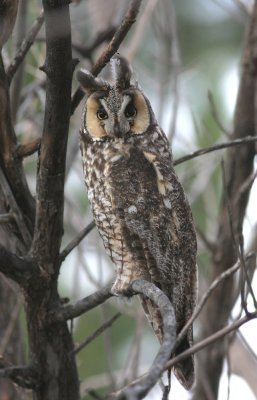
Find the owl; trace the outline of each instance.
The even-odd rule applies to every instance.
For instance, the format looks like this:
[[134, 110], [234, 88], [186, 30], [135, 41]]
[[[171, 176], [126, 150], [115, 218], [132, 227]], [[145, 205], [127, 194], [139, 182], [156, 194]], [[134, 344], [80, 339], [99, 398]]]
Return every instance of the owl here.
[[[174, 307], [178, 334], [192, 314], [195, 305], [196, 293], [196, 237], [190, 208], [183, 189], [174, 171], [172, 157], [169, 142], [156, 120], [149, 101], [133, 78], [132, 70], [126, 59], [119, 56], [113, 60], [113, 83], [95, 77], [85, 70], [79, 71], [77, 76], [81, 86], [86, 93], [86, 99], [80, 138], [84, 178], [96, 225], [106, 250], [116, 267], [116, 277], [111, 290], [114, 295], [123, 295], [133, 280], [143, 279], [153, 283], [166, 294]], [[177, 364], [174, 370], [176, 376], [186, 389], [190, 389], [194, 381], [194, 361], [192, 356]], [[160, 312], [149, 299], [141, 297], [142, 305], [157, 337], [161, 342], [163, 334]], [[192, 346], [193, 335], [191, 327], [184, 340], [174, 353], [178, 354]]]

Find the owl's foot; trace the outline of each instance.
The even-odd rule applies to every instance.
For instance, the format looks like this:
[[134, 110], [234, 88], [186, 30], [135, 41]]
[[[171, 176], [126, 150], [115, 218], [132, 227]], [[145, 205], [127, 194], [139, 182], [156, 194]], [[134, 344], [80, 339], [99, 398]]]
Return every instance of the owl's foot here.
[[129, 293], [129, 288], [130, 284], [132, 281], [126, 277], [125, 278], [120, 276], [118, 277], [117, 277], [111, 289], [111, 293], [116, 296], [125, 295], [126, 297]]

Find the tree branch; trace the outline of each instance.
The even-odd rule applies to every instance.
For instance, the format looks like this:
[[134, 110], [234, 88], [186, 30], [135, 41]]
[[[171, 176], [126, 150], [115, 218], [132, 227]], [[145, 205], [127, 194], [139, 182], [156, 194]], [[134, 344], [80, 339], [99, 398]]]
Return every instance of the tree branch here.
[[222, 143], [212, 146], [205, 148], [200, 149], [196, 151], [174, 160], [174, 165], [177, 165], [202, 155], [219, 150], [236, 146], [244, 145], [248, 145], [251, 143], [257, 142], [257, 136], [247, 136], [247, 137], [235, 139], [228, 142]]
[[117, 392], [108, 396], [108, 399], [142, 399], [157, 382], [161, 376], [165, 366], [171, 355], [174, 347], [176, 336], [176, 324], [174, 310], [172, 305], [165, 294], [153, 284], [143, 280], [137, 280], [132, 282], [131, 287], [134, 293], [146, 296], [153, 301], [153, 302], [158, 308], [161, 314], [163, 323], [163, 332], [164, 330], [163, 340], [158, 353], [155, 358], [152, 365], [149, 370], [144, 376], [133, 382]]
[[241, 327], [242, 325], [251, 320], [257, 318], [257, 311], [246, 315], [240, 319], [225, 327], [221, 329], [213, 334], [202, 340], [177, 356], [172, 359], [173, 360], [168, 361], [163, 370], [163, 372], [178, 363], [192, 355], [209, 346], [218, 340]]
[[[202, 297], [200, 301], [197, 305], [191, 317], [187, 322], [186, 324], [180, 332], [176, 340], [175, 348], [179, 345], [186, 334], [189, 327], [197, 317], [200, 313], [209, 298], [213, 292], [223, 281], [224, 280], [230, 277], [237, 271], [238, 271], [241, 265], [241, 260], [238, 260], [237, 263], [227, 270], [225, 271], [219, 276], [215, 279]], [[256, 259], [256, 255], [254, 253], [250, 253], [244, 258], [246, 259], [246, 263], [249, 264], [254, 260], [252, 259]]]
[[[109, 62], [111, 58], [118, 50], [120, 45], [129, 31], [132, 25], [135, 21], [138, 14], [141, 3], [141, 0], [131, 0], [128, 10], [119, 27], [116, 31], [112, 39], [95, 63], [92, 69], [91, 68], [91, 72], [95, 77], [99, 74], [105, 65]], [[73, 113], [80, 102], [84, 96], [84, 93], [79, 87], [74, 94], [72, 99], [71, 114]]]
[[59, 258], [62, 263], [65, 259], [76, 246], [88, 235], [95, 226], [95, 222], [93, 220], [89, 225], [79, 232], [79, 233], [65, 248], [60, 254]]
[[29, 143], [22, 145], [18, 145], [16, 151], [16, 153], [17, 157], [22, 158], [27, 157], [33, 154], [40, 149], [41, 138], [38, 138]]
[[1, 368], [0, 369], [0, 378], [6, 378], [10, 379], [21, 387], [29, 389], [33, 389], [37, 388], [39, 382], [37, 372], [36, 374], [35, 367], [27, 366], [11, 366], [13, 367]]
[[88, 311], [96, 307], [104, 302], [108, 299], [113, 296], [110, 292], [111, 286], [106, 286], [85, 298], [77, 302], [73, 305], [69, 305], [55, 310], [52, 314], [52, 318], [61, 321], [66, 321], [75, 318]]
[[63, 228], [64, 180], [67, 140], [70, 114], [71, 84], [73, 69], [73, 64], [71, 52], [71, 38], [69, 8], [63, 5], [65, 1], [58, 5], [45, 0], [43, 2], [45, 17], [46, 39], [46, 59], [45, 64], [41, 69], [45, 72], [47, 77], [46, 84], [46, 103], [43, 132], [41, 142], [41, 149], [39, 159], [39, 165], [37, 181], [36, 219], [32, 249], [32, 254], [36, 255], [51, 275], [59, 266], [58, 258]]
[[106, 321], [94, 332], [81, 343], [73, 350], [73, 353], [76, 354], [84, 348], [94, 340], [107, 329], [121, 316], [121, 313], [119, 312], [114, 315], [114, 316], [110, 318]]
[[13, 280], [18, 283], [22, 286], [26, 286], [33, 270], [35, 266], [34, 262], [27, 260], [23, 259], [8, 251], [5, 247], [0, 244], [0, 271], [7, 277]]
[[15, 73], [25, 57], [30, 48], [34, 42], [36, 36], [41, 28], [44, 21], [44, 13], [42, 9], [39, 15], [32, 26], [26, 37], [23, 41], [13, 60], [9, 66], [7, 70], [7, 76], [9, 84], [10, 84], [13, 77]]

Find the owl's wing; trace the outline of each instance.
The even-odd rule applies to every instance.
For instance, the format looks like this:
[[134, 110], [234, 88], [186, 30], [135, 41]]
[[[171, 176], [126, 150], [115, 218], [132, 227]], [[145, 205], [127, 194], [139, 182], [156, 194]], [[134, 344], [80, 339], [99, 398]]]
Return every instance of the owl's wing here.
[[[153, 282], [161, 288], [171, 301], [175, 309], [178, 333], [191, 315], [195, 304], [196, 264], [196, 241], [191, 212], [183, 190], [173, 169], [170, 155], [163, 156], [153, 150], [150, 151], [131, 146], [129, 156], [120, 158], [111, 168], [111, 182], [113, 202], [119, 216], [125, 227], [138, 236], [145, 250], [145, 258], [154, 260], [148, 268]], [[188, 389], [193, 383], [194, 368], [193, 360], [189, 358], [176, 367], [175, 372], [182, 384]], [[180, 350], [188, 348], [192, 343], [192, 330], [189, 330]], [[150, 314], [151, 306], [147, 309]]]

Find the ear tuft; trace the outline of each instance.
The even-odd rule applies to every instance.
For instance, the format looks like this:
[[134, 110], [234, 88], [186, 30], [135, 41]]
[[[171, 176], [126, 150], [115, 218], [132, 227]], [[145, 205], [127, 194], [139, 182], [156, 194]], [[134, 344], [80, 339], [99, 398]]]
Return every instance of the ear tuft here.
[[113, 71], [114, 78], [117, 87], [123, 90], [124, 89], [128, 89], [131, 85], [131, 79], [133, 71], [127, 59], [117, 54], [116, 56], [112, 58], [111, 63]]
[[109, 85], [108, 84], [108, 83], [101, 79], [97, 78], [90, 73], [89, 71], [83, 69], [79, 70], [78, 70], [76, 75], [77, 79], [81, 86], [83, 90], [87, 93], [94, 92], [92, 91], [106, 90]]

